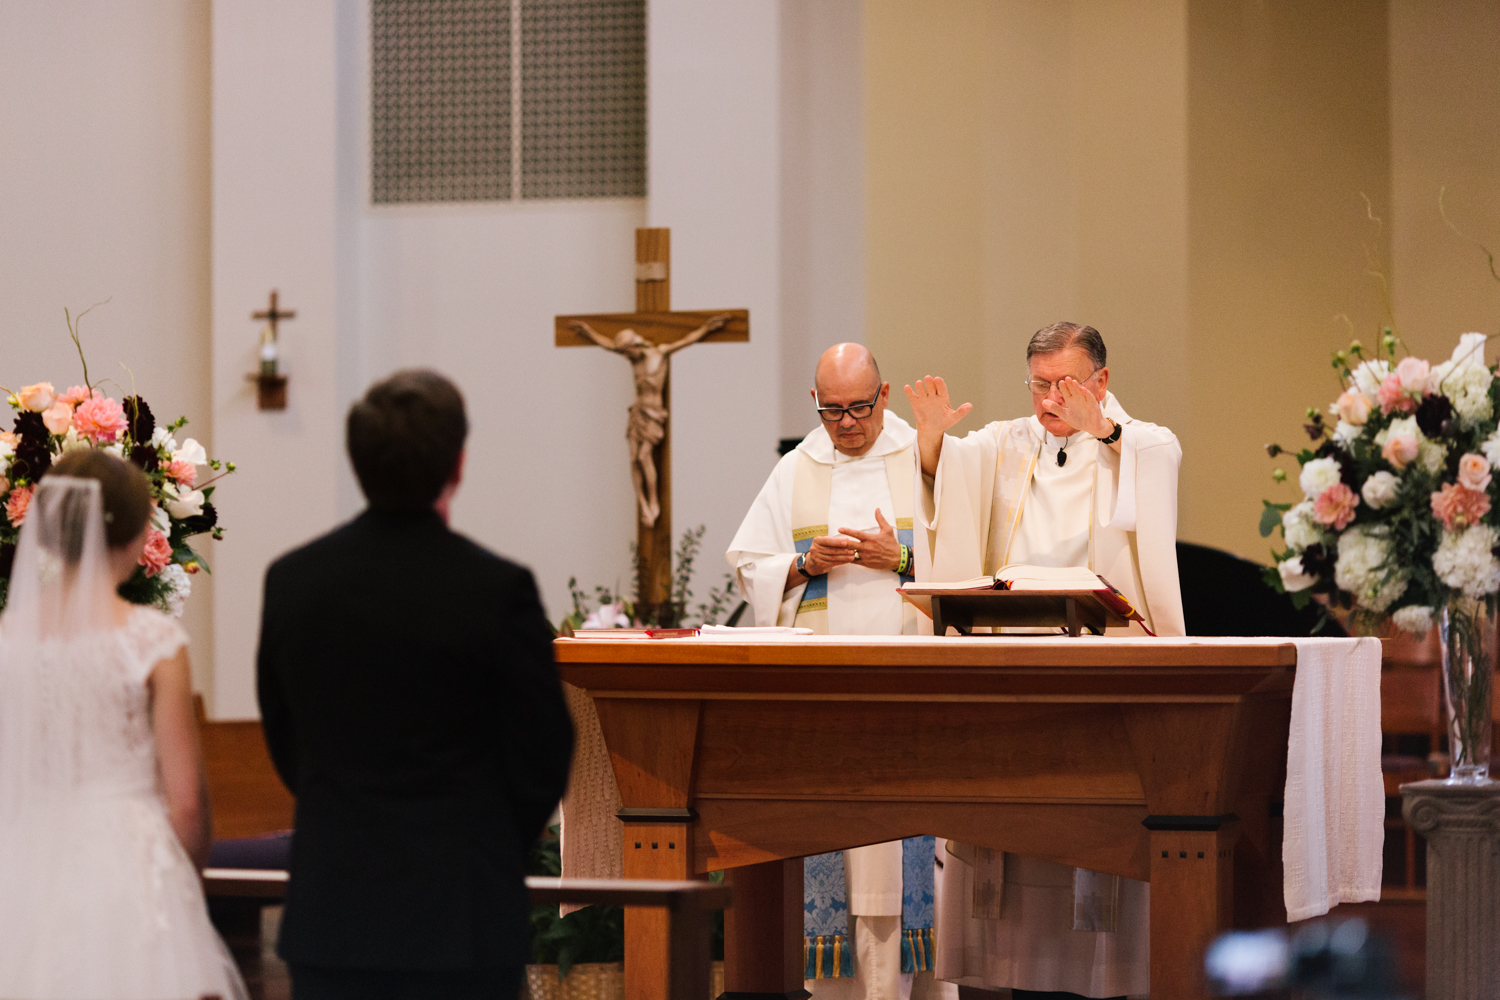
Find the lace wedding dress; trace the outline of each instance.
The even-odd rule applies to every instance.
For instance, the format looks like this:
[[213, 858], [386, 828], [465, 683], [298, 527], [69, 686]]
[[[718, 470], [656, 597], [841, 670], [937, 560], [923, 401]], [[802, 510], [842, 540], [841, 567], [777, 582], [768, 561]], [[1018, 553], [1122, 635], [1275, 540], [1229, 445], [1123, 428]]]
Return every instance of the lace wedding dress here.
[[18, 1000], [194, 1000], [206, 996], [245, 998], [245, 989], [230, 956], [209, 922], [199, 876], [170, 825], [159, 778], [147, 679], [154, 666], [186, 644], [186, 635], [174, 620], [150, 608], [133, 608], [121, 625], [111, 608], [98, 490], [94, 481], [52, 476], [42, 480], [22, 531], [6, 614], [0, 620], [0, 997]]

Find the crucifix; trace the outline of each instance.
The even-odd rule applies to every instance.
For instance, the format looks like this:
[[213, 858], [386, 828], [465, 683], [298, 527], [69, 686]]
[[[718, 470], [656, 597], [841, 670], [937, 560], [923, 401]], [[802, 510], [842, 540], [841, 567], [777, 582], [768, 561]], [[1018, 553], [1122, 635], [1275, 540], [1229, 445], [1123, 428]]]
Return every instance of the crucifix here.
[[669, 601], [671, 584], [670, 399], [669, 369], [670, 355], [697, 342], [749, 340], [749, 310], [674, 312], [670, 309], [670, 230], [666, 228], [636, 229], [636, 313], [562, 316], [555, 319], [555, 346], [598, 346], [628, 358], [635, 378], [635, 399], [628, 411], [627, 436], [636, 499], [639, 576], [637, 583], [637, 615], [646, 618]]
[[248, 377], [257, 383], [258, 407], [262, 410], [284, 410], [286, 406], [286, 376], [279, 373], [278, 322], [296, 317], [296, 310], [283, 310], [279, 308], [278, 291], [274, 289], [270, 292], [268, 309], [251, 313], [254, 320], [267, 320], [268, 326], [262, 330], [259, 352], [259, 372]]

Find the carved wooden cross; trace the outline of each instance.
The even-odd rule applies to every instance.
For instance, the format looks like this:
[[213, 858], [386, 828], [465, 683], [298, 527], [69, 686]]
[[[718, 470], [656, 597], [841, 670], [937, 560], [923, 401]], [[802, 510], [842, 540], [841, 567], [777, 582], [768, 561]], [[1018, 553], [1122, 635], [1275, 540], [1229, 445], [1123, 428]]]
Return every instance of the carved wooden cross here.
[[[672, 567], [669, 353], [699, 341], [747, 341], [749, 337], [749, 310], [670, 312], [670, 230], [666, 228], [636, 229], [636, 313], [558, 316], [555, 322], [555, 346], [602, 346], [630, 358], [636, 379], [636, 401], [631, 407], [627, 436], [630, 441], [633, 479], [636, 485], [639, 574], [637, 582], [637, 616], [660, 619], [658, 611], [670, 598]], [[655, 475], [655, 510], [650, 503], [648, 456]]]

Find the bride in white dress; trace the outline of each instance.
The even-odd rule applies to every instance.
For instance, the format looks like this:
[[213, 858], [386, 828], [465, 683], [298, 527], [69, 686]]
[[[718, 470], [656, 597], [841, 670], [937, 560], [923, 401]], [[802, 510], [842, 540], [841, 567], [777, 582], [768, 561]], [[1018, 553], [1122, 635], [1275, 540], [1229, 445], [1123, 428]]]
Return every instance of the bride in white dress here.
[[153, 609], [129, 605], [114, 593], [139, 560], [150, 510], [149, 486], [140, 470], [104, 452], [71, 451], [41, 480], [22, 525], [6, 610], [0, 618], [0, 996], [12, 1000], [184, 1000], [245, 998], [245, 988], [225, 947], [209, 923], [198, 873], [209, 849], [211, 824], [192, 697], [185, 634], [176, 621]]

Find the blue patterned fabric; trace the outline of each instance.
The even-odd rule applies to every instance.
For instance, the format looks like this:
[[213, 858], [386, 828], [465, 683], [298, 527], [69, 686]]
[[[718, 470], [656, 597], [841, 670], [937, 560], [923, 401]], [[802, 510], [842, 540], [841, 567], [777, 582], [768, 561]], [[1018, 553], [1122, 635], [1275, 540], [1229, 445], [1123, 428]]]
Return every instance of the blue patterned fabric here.
[[[914, 536], [914, 528], [897, 528], [896, 532], [899, 543], [905, 545], [913, 551], [913, 565], [915, 561]], [[902, 584], [914, 582], [914, 564], [907, 573], [900, 576]]]
[[[828, 595], [828, 578], [826, 574], [808, 579], [800, 604], [820, 599], [826, 599]], [[805, 539], [794, 541], [794, 550], [799, 553], [806, 553], [810, 551], [813, 539], [810, 537]]]
[[804, 858], [804, 979], [811, 979], [848, 977], [853, 975], [853, 950], [850, 946], [846, 876], [843, 850]]
[[931, 970], [934, 953], [934, 874], [935, 838], [930, 835], [902, 840], [903, 902], [902, 907], [901, 972], [907, 973]]

